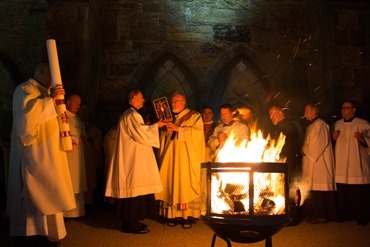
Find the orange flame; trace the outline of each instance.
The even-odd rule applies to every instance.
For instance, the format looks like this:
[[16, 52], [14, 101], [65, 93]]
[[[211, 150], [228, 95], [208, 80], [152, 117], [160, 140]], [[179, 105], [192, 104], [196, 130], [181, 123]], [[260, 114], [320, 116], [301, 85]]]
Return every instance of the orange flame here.
[[[216, 158], [216, 162], [246, 162], [250, 163], [269, 162], [285, 162], [286, 159], [280, 159], [280, 153], [285, 143], [285, 136], [281, 133], [277, 140], [271, 139], [269, 134], [265, 140], [261, 130], [253, 131], [249, 141], [237, 139], [233, 130], [224, 145], [218, 152]], [[235, 213], [233, 206], [235, 202], [234, 198], [238, 197], [238, 203], [242, 204], [245, 211], [239, 212], [243, 214], [249, 214], [249, 181], [247, 173], [231, 172], [219, 172], [212, 176], [211, 206], [212, 212], [219, 213]], [[278, 173], [272, 173], [256, 172], [253, 179], [254, 183], [254, 195], [253, 202], [255, 213], [263, 215], [268, 214], [280, 214], [285, 213], [285, 201], [284, 174]], [[233, 192], [228, 193], [227, 185], [232, 185], [243, 189]], [[273, 204], [267, 211], [265, 207], [270, 207], [269, 203]]]
[[226, 141], [223, 147], [219, 151], [216, 157], [216, 162], [285, 162], [286, 158], [280, 159], [280, 153], [285, 143], [285, 136], [281, 132], [277, 140], [275, 140], [270, 138], [269, 134], [265, 140], [263, 137], [262, 131], [258, 129], [258, 132], [253, 132], [249, 141], [245, 140], [237, 141], [234, 135], [234, 131], [232, 131], [230, 135]]

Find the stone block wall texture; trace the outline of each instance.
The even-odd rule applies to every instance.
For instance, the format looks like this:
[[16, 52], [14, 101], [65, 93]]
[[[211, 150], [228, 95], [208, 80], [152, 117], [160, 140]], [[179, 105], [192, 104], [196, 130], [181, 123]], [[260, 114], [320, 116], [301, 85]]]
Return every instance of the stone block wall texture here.
[[258, 69], [264, 79], [263, 85], [266, 92], [266, 102], [288, 105], [291, 115], [298, 120], [303, 116], [303, 107], [308, 101], [320, 104], [324, 118], [330, 123], [340, 117], [339, 106], [344, 99], [351, 98], [358, 102], [362, 115], [368, 114], [369, 106], [366, 96], [370, 92], [369, 87], [369, 4], [365, 1], [220, 1], [127, 1], [105, 1], [103, 28], [101, 71], [98, 98], [99, 104], [121, 106], [123, 101], [122, 95], [129, 86], [142, 79], [135, 71], [149, 59], [151, 55], [165, 46], [176, 47], [172, 50], [166, 49], [170, 53], [179, 54], [179, 50], [187, 54], [186, 59], [181, 61], [188, 67], [198, 67], [196, 78], [201, 82], [200, 94], [204, 104], [214, 97], [211, 93], [218, 71], [213, 68], [222, 68], [227, 65], [229, 54], [243, 54], [236, 47], [248, 49], [247, 56]]
[[[134, 78], [132, 72], [154, 53], [163, 47], [171, 45], [173, 50], [167, 49], [164, 53], [171, 53], [178, 56], [177, 48], [187, 55], [187, 60], [180, 61], [187, 67], [197, 67], [200, 74], [196, 75], [202, 84], [200, 95], [210, 98], [213, 95], [208, 95], [214, 83], [212, 80], [219, 71], [211, 71], [214, 66], [222, 68], [228, 65], [224, 57], [232, 53], [236, 55], [246, 52], [233, 50], [242, 44], [248, 53], [253, 53], [253, 57], [248, 57], [268, 80], [264, 85], [269, 93], [268, 97], [272, 98], [277, 93], [284, 90], [282, 101], [297, 97], [299, 86], [307, 84], [307, 75], [291, 76], [306, 57], [301, 50], [296, 48], [299, 41], [306, 38], [304, 6], [302, 1], [236, 1], [232, 3], [228, 1], [119, 1], [105, 1], [103, 29], [101, 70], [100, 77], [99, 94], [98, 98], [102, 105], [111, 104], [118, 105], [122, 104], [122, 97], [115, 92], [124, 92], [131, 79], [140, 80], [140, 76]], [[202, 103], [208, 103], [206, 98]], [[293, 54], [295, 47], [298, 51]]]
[[[191, 96], [194, 106], [199, 110], [205, 104], [223, 100], [215, 88], [223, 84], [221, 72], [230, 67], [235, 71], [244, 67], [252, 68], [258, 85], [263, 89], [264, 107], [276, 103], [288, 106], [292, 117], [300, 121], [304, 106], [308, 101], [320, 103], [324, 117], [329, 122], [335, 121], [341, 101], [351, 97], [360, 104], [361, 114], [368, 115], [370, 102], [367, 96], [370, 92], [369, 43], [369, 18], [370, 4], [366, 1], [278, 0], [230, 1], [198, 0], [87, 0], [63, 1], [59, 0], [41, 1], [4, 1], [0, 2], [1, 21], [0, 25], [1, 37], [0, 52], [10, 58], [24, 76], [32, 71], [35, 64], [43, 54], [44, 39], [48, 36], [55, 37], [60, 45], [60, 60], [63, 79], [70, 90], [81, 94], [84, 102], [91, 111], [96, 113], [96, 120], [103, 131], [108, 128], [110, 116], [122, 111], [126, 103], [125, 97], [129, 88], [136, 87], [143, 90], [155, 88], [152, 84], [174, 66], [182, 72], [176, 72], [177, 78], [186, 90], [196, 92]], [[244, 62], [236, 66], [238, 56]]]
[[43, 48], [45, 45], [45, 29], [47, 5], [46, 1], [39, 0], [41, 1], [0, 1], [0, 37], [0, 52], [3, 57], [7, 57], [11, 63], [13, 63], [21, 74], [21, 78], [26, 79], [33, 74], [33, 69], [37, 63], [41, 60]]

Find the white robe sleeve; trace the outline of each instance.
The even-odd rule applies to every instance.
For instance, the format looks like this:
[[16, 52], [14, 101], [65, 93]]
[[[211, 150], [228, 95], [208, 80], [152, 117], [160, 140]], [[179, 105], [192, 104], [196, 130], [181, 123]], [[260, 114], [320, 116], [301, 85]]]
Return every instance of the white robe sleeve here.
[[19, 90], [17, 94], [14, 95], [13, 104], [15, 106], [13, 110], [14, 120], [17, 123], [15, 131], [21, 142], [24, 146], [28, 146], [32, 144], [37, 138], [39, 134], [39, 128], [40, 124], [49, 120], [52, 118], [57, 117], [57, 114], [54, 106], [54, 102], [51, 97], [41, 98], [36, 97], [38, 94], [34, 88], [27, 85], [21, 87], [24, 90]]
[[158, 126], [156, 123], [151, 125], [145, 125], [145, 124], [142, 117], [139, 113], [135, 112], [132, 114], [128, 114], [125, 119], [120, 123], [125, 125], [125, 127], [133, 140], [134, 140], [139, 143], [150, 146], [158, 148], [159, 146], [159, 135]]
[[305, 155], [309, 158], [315, 162], [317, 162], [321, 155], [323, 155], [323, 154], [330, 143], [329, 141], [330, 136], [329, 135], [329, 130], [327, 126], [323, 126], [324, 122], [317, 122], [308, 127], [307, 132], [306, 138], [303, 145], [302, 149]]

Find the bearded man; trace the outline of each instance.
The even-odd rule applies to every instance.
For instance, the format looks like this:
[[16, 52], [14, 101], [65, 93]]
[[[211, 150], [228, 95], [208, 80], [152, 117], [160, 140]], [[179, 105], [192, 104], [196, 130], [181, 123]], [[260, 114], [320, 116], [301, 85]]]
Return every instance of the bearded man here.
[[160, 168], [160, 174], [163, 186], [163, 191], [156, 194], [156, 199], [162, 201], [161, 210], [160, 215], [167, 219], [169, 227], [181, 223], [183, 228], [190, 228], [193, 220], [200, 217], [200, 173], [201, 163], [204, 159], [205, 151], [203, 127], [203, 122], [201, 114], [196, 111], [186, 108], [186, 99], [185, 95], [177, 93], [172, 98], [171, 105], [175, 118], [174, 122], [167, 123], [167, 129], [161, 135], [161, 144], [159, 152]]

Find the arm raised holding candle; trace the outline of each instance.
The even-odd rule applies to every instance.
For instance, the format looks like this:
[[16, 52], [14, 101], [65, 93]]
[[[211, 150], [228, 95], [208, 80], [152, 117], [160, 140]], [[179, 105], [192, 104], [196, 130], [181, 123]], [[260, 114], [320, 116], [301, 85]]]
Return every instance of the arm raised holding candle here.
[[[10, 222], [9, 236], [31, 236], [36, 235], [43, 236], [46, 245], [48, 239], [55, 241], [64, 238], [66, 233], [63, 217], [63, 213], [76, 207], [66, 153], [60, 146], [61, 139], [59, 124], [57, 119], [56, 102], [52, 96], [64, 96], [64, 90], [61, 85], [52, 90], [54, 94], [50, 95], [51, 83], [49, 64], [43, 63], [36, 67], [33, 77], [17, 86], [14, 92], [12, 108], [13, 112], [13, 122], [11, 138], [11, 153], [9, 169], [7, 208]], [[52, 246], [57, 246], [57, 242]]]

